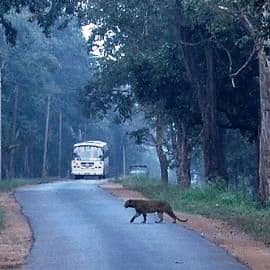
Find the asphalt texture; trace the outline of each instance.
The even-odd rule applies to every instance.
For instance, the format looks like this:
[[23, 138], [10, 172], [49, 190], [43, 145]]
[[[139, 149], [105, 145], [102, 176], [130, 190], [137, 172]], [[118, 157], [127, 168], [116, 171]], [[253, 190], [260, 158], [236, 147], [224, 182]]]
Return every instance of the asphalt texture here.
[[23, 208], [23, 212], [29, 219], [34, 235], [34, 243], [26, 264], [22, 269], [29, 270], [165, 270], [241, 270], [248, 269], [222, 249], [207, 241], [195, 232], [186, 229], [167, 220], [161, 224], [154, 224], [155, 215], [148, 216], [147, 224], [141, 224], [142, 217], [137, 218], [133, 224], [128, 223], [134, 213], [134, 209], [125, 209], [121, 200], [112, 196], [98, 187], [98, 181], [88, 180], [59, 182], [22, 188], [16, 192], [16, 197]]

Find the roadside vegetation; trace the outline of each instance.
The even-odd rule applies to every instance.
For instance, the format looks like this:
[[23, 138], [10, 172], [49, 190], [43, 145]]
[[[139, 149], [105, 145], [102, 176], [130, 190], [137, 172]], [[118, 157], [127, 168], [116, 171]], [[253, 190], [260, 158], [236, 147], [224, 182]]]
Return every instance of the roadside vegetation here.
[[185, 190], [181, 190], [178, 186], [165, 184], [157, 180], [144, 177], [126, 177], [119, 180], [123, 186], [140, 192], [149, 198], [168, 201], [174, 209], [194, 214], [199, 214], [211, 218], [215, 218], [223, 220], [236, 227], [252, 235], [255, 239], [263, 241], [266, 245], [270, 245], [270, 208], [269, 206], [262, 208], [248, 193], [244, 185], [236, 190], [231, 191], [220, 186], [211, 186], [209, 185], [203, 188], [195, 187]]
[[15, 179], [2, 181], [0, 183], [0, 192], [7, 192], [11, 191], [16, 188], [22, 186], [34, 184], [38, 184], [41, 183], [42, 180], [40, 178], [36, 178], [28, 179], [23, 178], [19, 179]]
[[[3, 192], [9, 192], [13, 190], [18, 187], [28, 185], [41, 183], [41, 179], [39, 178], [27, 179], [21, 178], [23, 179], [14, 179], [10, 180], [0, 181], [0, 193]], [[5, 218], [5, 212], [3, 208], [3, 207], [0, 206], [0, 232], [4, 227], [5, 221], [4, 216]]]

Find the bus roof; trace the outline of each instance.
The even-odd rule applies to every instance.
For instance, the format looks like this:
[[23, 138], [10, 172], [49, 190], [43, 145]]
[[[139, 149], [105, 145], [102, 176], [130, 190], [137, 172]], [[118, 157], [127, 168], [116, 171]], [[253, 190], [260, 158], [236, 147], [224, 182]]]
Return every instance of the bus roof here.
[[74, 144], [74, 147], [85, 146], [91, 146], [100, 147], [102, 148], [106, 146], [107, 144], [106, 142], [98, 141], [87, 141], [83, 142]]

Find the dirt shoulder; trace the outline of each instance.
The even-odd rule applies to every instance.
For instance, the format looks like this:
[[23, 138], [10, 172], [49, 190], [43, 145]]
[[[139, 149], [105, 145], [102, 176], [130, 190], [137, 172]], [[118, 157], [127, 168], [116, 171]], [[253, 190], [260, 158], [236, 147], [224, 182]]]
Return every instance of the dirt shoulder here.
[[24, 216], [21, 211], [21, 207], [17, 202], [13, 194], [11, 193], [0, 193], [0, 206], [4, 209], [5, 221], [4, 229], [0, 233], [0, 269], [18, 269], [25, 261], [25, 259], [29, 252], [32, 244], [32, 235], [31, 230], [26, 218]]
[[[201, 234], [202, 236], [221, 247], [254, 270], [270, 270], [270, 248], [268, 248], [261, 242], [253, 240], [249, 235], [236, 229], [222, 221], [219, 220], [206, 218], [200, 215], [187, 214], [180, 212], [175, 212], [180, 217], [186, 217], [189, 219], [187, 223], [181, 223], [184, 227], [191, 229]], [[106, 183], [101, 185], [100, 185], [103, 189], [124, 200], [132, 198], [133, 199], [146, 199], [141, 193], [125, 188], [120, 184], [112, 183]]]

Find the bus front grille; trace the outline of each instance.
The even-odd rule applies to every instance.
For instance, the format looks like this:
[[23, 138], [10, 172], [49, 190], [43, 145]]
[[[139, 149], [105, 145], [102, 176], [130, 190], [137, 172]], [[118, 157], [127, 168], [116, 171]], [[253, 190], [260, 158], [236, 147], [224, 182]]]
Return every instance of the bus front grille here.
[[81, 166], [87, 168], [89, 168], [94, 166], [94, 163], [90, 162], [81, 162]]

